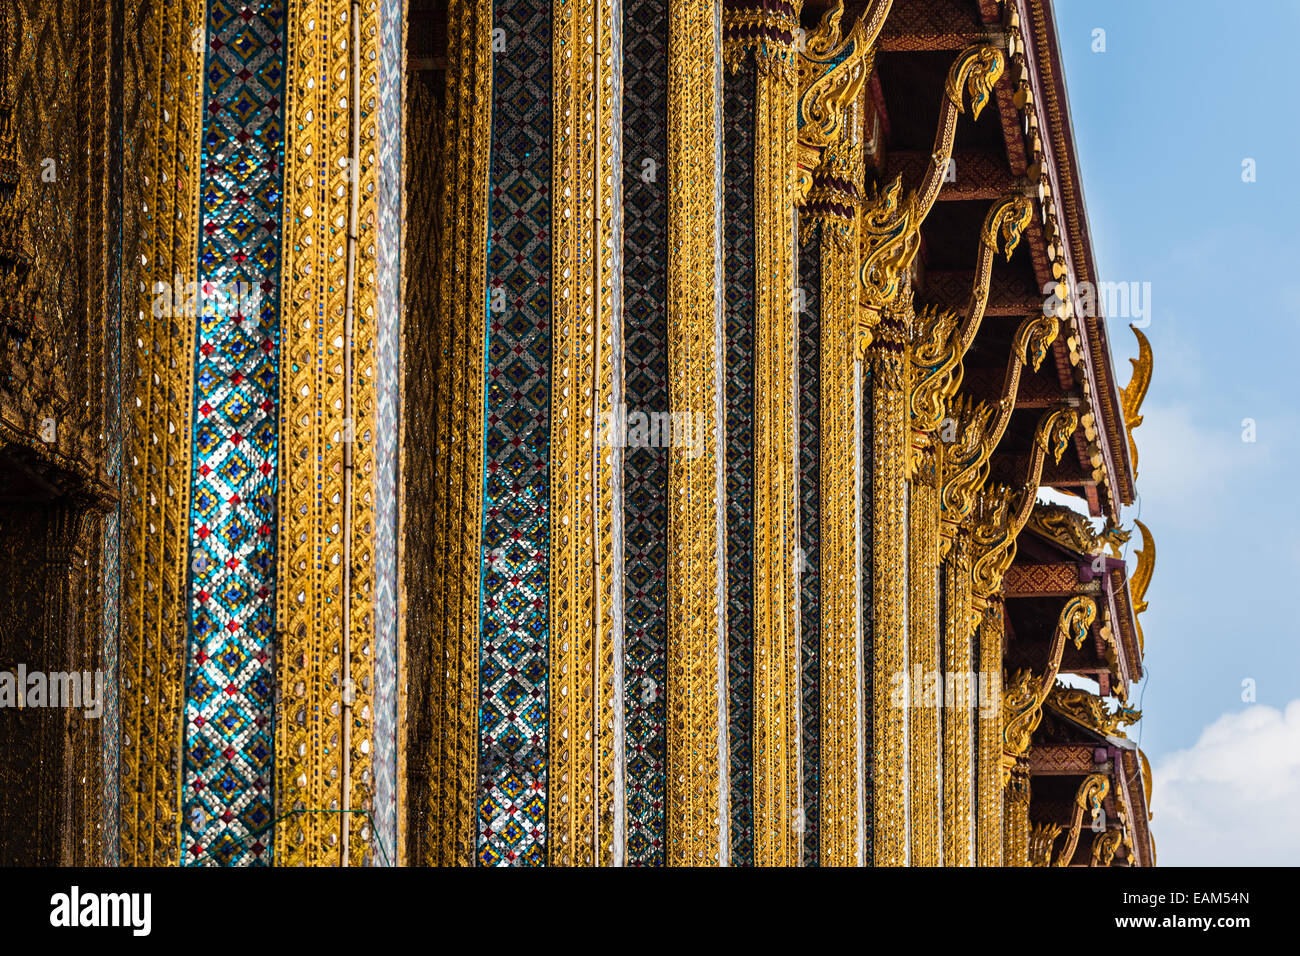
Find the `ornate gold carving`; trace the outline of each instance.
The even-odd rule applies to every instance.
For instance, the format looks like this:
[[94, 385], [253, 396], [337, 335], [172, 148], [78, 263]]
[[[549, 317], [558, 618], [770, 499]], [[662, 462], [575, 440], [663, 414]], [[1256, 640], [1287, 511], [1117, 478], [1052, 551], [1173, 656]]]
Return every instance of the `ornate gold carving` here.
[[871, 330], [885, 306], [895, 300], [903, 287], [907, 273], [919, 247], [920, 228], [937, 198], [952, 151], [958, 117], [964, 112], [963, 86], [969, 93], [973, 118], [977, 120], [1006, 64], [1003, 52], [990, 45], [975, 45], [962, 52], [950, 67], [929, 167], [919, 189], [901, 198], [901, 179], [897, 178], [888, 185], [871, 193], [863, 210], [861, 271], [863, 314], [860, 326], [859, 356], [863, 355], [870, 340]]
[[870, 428], [871, 493], [872, 640], [874, 861], [877, 866], [902, 866], [906, 860], [905, 794], [904, 757], [905, 753], [904, 712], [890, 698], [893, 677], [904, 670], [906, 639], [906, 485], [908, 440], [907, 383], [910, 366], [907, 353], [911, 317], [910, 295], [902, 295], [899, 304], [886, 310], [869, 350], [864, 389], [869, 390]]
[[[372, 799], [374, 591], [373, 568], [374, 378], [363, 373], [374, 362], [376, 163], [372, 129], [353, 128], [361, 117], [336, 106], [340, 98], [377, 96], [375, 73], [362, 65], [376, 57], [377, 11], [364, 9], [355, 25], [346, 0], [297, 0], [288, 10], [287, 108], [285, 158], [280, 391], [282, 418], [277, 585], [277, 685], [283, 688], [276, 723], [276, 795], [280, 812], [302, 811], [275, 828], [275, 860], [279, 865], [364, 864], [373, 852], [373, 828], [347, 811], [369, 811]], [[350, 250], [348, 222], [360, 230]]]
[[1042, 706], [1053, 686], [1067, 640], [1072, 640], [1077, 649], [1081, 647], [1097, 615], [1097, 605], [1090, 597], [1076, 596], [1068, 599], [1059, 615], [1043, 674], [1037, 676], [1027, 669], [1021, 669], [1006, 680], [1002, 703], [1003, 723], [1003, 766], [1008, 767], [1028, 752], [1032, 736], [1042, 719]]
[[828, 9], [816, 29], [808, 35], [804, 49], [795, 61], [798, 93], [797, 116], [798, 131], [797, 174], [797, 203], [805, 201], [812, 185], [814, 171], [821, 162], [823, 150], [841, 138], [849, 108], [858, 98], [873, 68], [875, 42], [893, 0], [877, 0], [854, 24], [848, 35], [841, 42], [840, 21], [844, 11], [843, 0], [836, 0], [836, 4]]
[[1071, 718], [1105, 736], [1125, 736], [1121, 728], [1135, 723], [1141, 719], [1141, 712], [1120, 703], [1114, 712], [1110, 711], [1106, 703], [1102, 698], [1083, 689], [1069, 687], [1058, 682], [1049, 693], [1045, 703], [1052, 710]]
[[1135, 523], [1142, 536], [1143, 548], [1135, 552], [1137, 559], [1137, 567], [1129, 581], [1134, 617], [1139, 643], [1139, 650], [1144, 650], [1144, 637], [1139, 616], [1149, 607], [1146, 595], [1153, 574], [1156, 557], [1156, 551], [1152, 534], [1143, 522], [1136, 519]]
[[123, 458], [123, 537], [120, 670], [121, 690], [121, 861], [127, 865], [178, 864], [182, 724], [186, 630], [187, 531], [190, 463], [191, 381], [195, 329], [192, 323], [152, 315], [153, 284], [196, 275], [198, 235], [198, 178], [202, 57], [188, 42], [174, 42], [203, 29], [205, 6], [196, 0], [179, 0], [163, 5], [126, 4], [128, 35], [138, 29], [148, 65], [147, 75], [139, 77], [140, 108], [147, 114], [134, 163], [144, 171], [140, 199], [150, 212], [141, 218], [139, 282], [130, 286], [127, 341], [138, 342], [134, 380], [124, 382], [130, 416]]
[[[667, 858], [670, 865], [716, 865], [719, 851], [719, 611], [717, 582], [718, 502], [717, 448], [712, 428], [705, 430], [703, 455], [687, 455], [687, 449], [670, 448], [668, 552], [668, 691]], [[721, 265], [715, 257], [715, 211], [712, 190], [700, 185], [714, 182], [716, 150], [714, 69], [716, 61], [714, 5], [706, 0], [671, 0], [669, 11], [668, 178], [668, 286], [669, 382], [671, 407], [714, 418], [719, 371], [715, 361], [715, 291]]]
[[1035, 504], [1026, 526], [1066, 549], [1086, 556], [1100, 554], [1107, 540], [1095, 533], [1088, 518], [1076, 511], [1065, 506], [1045, 503], [1040, 501]]
[[753, 646], [755, 714], [753, 733], [754, 785], [754, 860], [756, 865], [793, 865], [799, 858], [799, 831], [792, 825], [799, 805], [798, 675], [799, 659], [795, 607], [794, 547], [797, 541], [794, 456], [797, 440], [792, 384], [797, 339], [792, 308], [794, 252], [793, 210], [796, 145], [795, 88], [792, 76], [774, 66], [785, 61], [778, 47], [769, 56], [758, 55], [754, 125], [754, 273], [755, 277], [754, 384]]
[[1091, 846], [1089, 866], [1094, 867], [1105, 867], [1110, 866], [1124, 836], [1124, 830], [1117, 828], [1111, 828], [1094, 834]]
[[1143, 418], [1140, 409], [1151, 382], [1153, 367], [1153, 354], [1149, 341], [1140, 329], [1131, 324], [1131, 328], [1138, 341], [1139, 347], [1139, 358], [1129, 360], [1133, 368], [1130, 381], [1121, 394], [1121, 403], [1123, 410], [1132, 464], [1135, 478], [1137, 473], [1138, 451], [1132, 432], [1142, 424]]
[[552, 865], [591, 865], [605, 863], [612, 841], [614, 725], [612, 587], [612, 444], [599, 442], [600, 424], [613, 415], [612, 192], [605, 184], [612, 182], [612, 93], [611, 6], [598, 0], [578, 0], [553, 6], [554, 110], [552, 252], [552, 344], [549, 694], [548, 859]]
[[1003, 837], [1004, 843], [1003, 852], [1004, 866], [1025, 867], [1030, 865], [1029, 854], [1029, 845], [1031, 830], [1029, 818], [1030, 790], [1030, 777], [1027, 762], [1022, 759], [1012, 761], [1007, 771], [1007, 783], [1005, 788]]
[[855, 502], [854, 406], [855, 402], [854, 347], [857, 300], [857, 218], [838, 222], [827, 217], [820, 226], [821, 256], [821, 355], [820, 359], [822, 440], [821, 487], [821, 574], [822, 590], [820, 664], [821, 668], [821, 752], [820, 863], [824, 866], [851, 866], [856, 862], [858, 830], [858, 702], [859, 698]]
[[998, 706], [990, 706], [990, 701], [982, 700], [977, 720], [976, 835], [977, 864], [982, 867], [1001, 866], [1003, 861], [1003, 839], [1001, 831], [1003, 825], [1001, 753], [1003, 711], [1000, 705], [1004, 631], [1004, 609], [1001, 601], [990, 601], [983, 613], [979, 633], [979, 669], [990, 683], [989, 691]]
[[1076, 850], [1085, 811], [1089, 811], [1094, 821], [1101, 811], [1102, 801], [1109, 791], [1110, 783], [1106, 774], [1094, 773], [1085, 777], [1077, 790], [1067, 839], [1053, 865], [1059, 867], [1069, 866]]
[[[908, 733], [910, 865], [937, 866], [940, 861], [939, 727], [940, 705], [933, 692], [942, 688], [927, 688], [926, 683], [940, 673], [938, 602], [936, 590], [936, 574], [939, 561], [938, 544], [938, 498], [934, 485], [933, 460], [909, 486], [908, 557], [909, 620], [908, 639]], [[969, 712], [964, 709], [958, 717], [969, 721]], [[966, 734], [966, 757], [969, 762], [969, 733]], [[953, 669], [966, 670], [960, 663], [952, 662]], [[965, 632], [966, 620], [960, 620], [960, 629]], [[950, 702], [944, 700], [946, 719]], [[919, 675], [922, 686], [913, 684]], [[950, 795], [945, 791], [945, 806]], [[921, 706], [912, 706], [919, 698]], [[951, 769], [945, 761], [945, 772]]]
[[[958, 440], [945, 448], [941, 494], [944, 536], [948, 539], [971, 514], [976, 502], [976, 491], [986, 480], [989, 461], [1005, 433], [1015, 407], [1020, 377], [1025, 365], [1037, 370], [1059, 331], [1059, 322], [1054, 316], [1034, 315], [1022, 321], [1013, 339], [1011, 356], [1005, 373], [1002, 394], [995, 406], [972, 402], [968, 397], [958, 396], [949, 404]], [[1061, 455], [1053, 449], [1058, 462]], [[1030, 500], [1036, 495], [1036, 484]]]
[[[972, 752], [974, 740], [974, 702], [945, 699], [942, 710], [943, 796], [943, 860], [949, 866], [971, 865], [974, 835], [973, 802], [976, 796]], [[939, 582], [943, 590], [943, 671], [962, 675], [974, 667], [972, 636], [978, 617], [973, 614], [969, 546], [965, 536], [959, 536], [942, 561]], [[928, 530], [932, 535], [931, 553], [937, 558], [939, 551], [938, 507]], [[999, 662], [996, 672], [1001, 673], [999, 640]], [[930, 571], [928, 581], [935, 580]], [[979, 689], [978, 681], [971, 691]]]
[[986, 600], [1001, 587], [1002, 578], [1015, 556], [1016, 539], [1031, 513], [1046, 457], [1049, 452], [1058, 463], [1078, 423], [1077, 413], [1072, 409], [1059, 409], [1045, 413], [1037, 427], [1027, 475], [1018, 492], [1017, 504], [1012, 508], [1012, 490], [1004, 485], [983, 491], [978, 499], [972, 536], [974, 555], [972, 571], [974, 592], [977, 600]]
[[1034, 867], [1046, 867], [1051, 865], [1053, 844], [1062, 831], [1062, 825], [1053, 823], [1033, 823], [1030, 830], [1028, 849], [1028, 865]]
[[912, 360], [916, 369], [910, 404], [914, 431], [927, 434], [939, 428], [945, 416], [947, 402], [961, 385], [961, 361], [976, 337], [986, 309], [994, 259], [999, 248], [998, 237], [1002, 237], [1005, 254], [1009, 260], [1031, 218], [1032, 206], [1024, 196], [1018, 194], [1000, 201], [991, 207], [982, 225], [974, 279], [969, 300], [960, 319], [950, 311], [929, 307], [918, 312], [914, 329]]

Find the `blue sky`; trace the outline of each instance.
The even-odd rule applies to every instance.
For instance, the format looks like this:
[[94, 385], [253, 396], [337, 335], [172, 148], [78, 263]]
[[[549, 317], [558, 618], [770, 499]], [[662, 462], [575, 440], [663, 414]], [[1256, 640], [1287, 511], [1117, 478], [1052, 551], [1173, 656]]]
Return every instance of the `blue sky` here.
[[[1297, 382], [1300, 354], [1300, 151], [1296, 35], [1300, 34], [1300, 2], [1250, 0], [1231, 6], [1199, 0], [1056, 0], [1057, 24], [1099, 279], [1152, 283], [1149, 336], [1155, 356], [1154, 379], [1137, 429], [1139, 506], [1126, 510], [1126, 525], [1139, 514], [1155, 536], [1158, 558], [1144, 621], [1148, 677], [1132, 696], [1147, 715], [1133, 731], [1156, 769], [1152, 827], [1161, 864], [1300, 864], [1300, 526]], [[1110, 334], [1117, 377], [1126, 383], [1137, 343], [1123, 321], [1111, 321]], [[1244, 159], [1255, 160], [1256, 182], [1242, 182]], [[1243, 419], [1255, 420], [1255, 442], [1243, 441]], [[1105, 30], [1105, 52], [1093, 52], [1095, 29]], [[1242, 701], [1245, 680], [1254, 680], [1255, 702]]]

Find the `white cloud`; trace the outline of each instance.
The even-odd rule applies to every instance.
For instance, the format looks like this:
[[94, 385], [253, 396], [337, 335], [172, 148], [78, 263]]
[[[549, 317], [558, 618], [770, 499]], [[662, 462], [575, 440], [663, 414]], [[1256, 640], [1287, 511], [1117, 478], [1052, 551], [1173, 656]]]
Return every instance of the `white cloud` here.
[[1300, 699], [1291, 701], [1283, 711], [1261, 705], [1251, 705], [1244, 711], [1224, 714], [1206, 727], [1193, 747], [1168, 755], [1153, 768], [1152, 827], [1160, 865], [1300, 865]]

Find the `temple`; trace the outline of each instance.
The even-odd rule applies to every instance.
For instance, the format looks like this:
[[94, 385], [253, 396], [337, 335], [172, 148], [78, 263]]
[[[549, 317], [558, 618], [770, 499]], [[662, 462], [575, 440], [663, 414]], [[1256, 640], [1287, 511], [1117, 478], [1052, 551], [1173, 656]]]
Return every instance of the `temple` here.
[[1121, 513], [1136, 501], [1137, 429], [1153, 363], [1144, 335], [1125, 384], [1112, 364], [1050, 0], [170, 0], [67, 0], [59, 5], [0, 0], [0, 812], [0, 862], [53, 865], [1154, 866], [1148, 763], [1125, 729], [1139, 719], [1129, 688], [1144, 675], [1141, 616], [1156, 554], [1150, 530]]

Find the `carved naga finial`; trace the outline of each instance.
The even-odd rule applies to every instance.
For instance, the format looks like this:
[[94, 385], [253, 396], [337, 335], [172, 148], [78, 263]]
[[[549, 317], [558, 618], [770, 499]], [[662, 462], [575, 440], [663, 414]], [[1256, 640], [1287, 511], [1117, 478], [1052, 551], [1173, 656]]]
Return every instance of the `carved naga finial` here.
[[1017, 759], [1027, 753], [1034, 733], [1041, 721], [1043, 705], [1055, 682], [1067, 640], [1072, 641], [1077, 649], [1081, 647], [1097, 616], [1097, 606], [1091, 597], [1078, 595], [1068, 599], [1060, 613], [1049, 651], [1047, 665], [1042, 675], [1035, 675], [1027, 669], [1019, 670], [1006, 681], [1002, 700], [1004, 780]]
[[1028, 866], [1033, 867], [1047, 867], [1051, 865], [1053, 844], [1064, 828], [1059, 824], [1053, 823], [1033, 823], [1030, 830], [1028, 848]]
[[818, 26], [808, 37], [796, 61], [798, 97], [796, 112], [798, 140], [796, 204], [803, 204], [812, 188], [814, 173], [821, 164], [825, 151], [842, 138], [847, 113], [859, 96], [873, 68], [876, 41], [893, 0], [878, 0], [856, 21], [846, 37], [841, 40], [840, 23], [844, 11], [843, 0], [837, 0], [834, 6], [827, 10]]
[[1123, 838], [1123, 831], [1119, 828], [1113, 828], [1098, 832], [1094, 835], [1091, 847], [1090, 862], [1090, 867], [1106, 867], [1110, 866]]
[[1156, 551], [1152, 534], [1143, 522], [1136, 520], [1135, 524], [1142, 536], [1143, 548], [1134, 552], [1138, 560], [1137, 567], [1129, 581], [1129, 586], [1140, 649], [1144, 652], [1144, 638], [1139, 615], [1147, 609], [1148, 605], [1146, 594], [1153, 574], [1156, 555]]
[[946, 404], [960, 387], [962, 376], [961, 362], [975, 339], [986, 310], [994, 259], [999, 249], [998, 236], [1009, 260], [1031, 218], [1032, 206], [1023, 195], [1018, 194], [999, 201], [990, 208], [982, 226], [975, 274], [966, 308], [960, 317], [950, 311], [925, 307], [915, 316], [912, 358], [915, 370], [910, 405], [913, 431], [919, 436], [936, 431], [944, 420]]
[[1069, 866], [1076, 850], [1085, 811], [1090, 812], [1092, 820], [1096, 820], [1102, 809], [1102, 802], [1109, 791], [1110, 781], [1104, 774], [1094, 773], [1084, 778], [1076, 793], [1069, 831], [1066, 842], [1055, 862], [1055, 867]]
[[1133, 368], [1130, 381], [1121, 394], [1121, 403], [1124, 414], [1132, 466], [1136, 477], [1138, 457], [1137, 448], [1132, 432], [1142, 424], [1143, 418], [1140, 409], [1150, 385], [1153, 369], [1153, 353], [1149, 342], [1144, 334], [1134, 325], [1129, 325], [1138, 340], [1139, 348], [1139, 358], [1129, 360]]
[[1025, 366], [1037, 370], [1059, 332], [1059, 321], [1053, 316], [1039, 314], [1025, 318], [1014, 337], [1001, 395], [995, 406], [972, 405], [969, 399], [959, 399], [950, 404], [949, 414], [958, 427], [960, 439], [945, 448], [940, 498], [945, 535], [949, 537], [972, 512], [977, 490], [986, 479], [988, 462], [999, 444], [1011, 420], [1021, 375]]
[[1084, 689], [1068, 687], [1058, 682], [1051, 690], [1045, 703], [1047, 707], [1083, 725], [1104, 736], [1124, 736], [1122, 728], [1135, 723], [1141, 719], [1141, 712], [1125, 704], [1117, 702], [1117, 709], [1112, 712], [1103, 698]]
[[[1065, 408], [1049, 412], [1042, 417], [1036, 431], [1027, 475], [1018, 492], [1018, 503], [1014, 509], [1003, 508], [1001, 516], [994, 513], [989, 520], [978, 521], [972, 533], [975, 556], [972, 567], [973, 596], [978, 600], [987, 600], [1000, 588], [1003, 576], [1014, 558], [1017, 538], [1032, 512], [1047, 455], [1051, 454], [1055, 462], [1059, 462], [1078, 424], [1078, 415], [1073, 409]], [[1001, 494], [1009, 496], [1009, 489]]]
[[863, 210], [861, 237], [862, 266], [860, 270], [864, 325], [871, 326], [887, 304], [897, 296], [918, 249], [920, 228], [938, 196], [952, 153], [958, 117], [964, 113], [963, 88], [969, 93], [973, 118], [978, 118], [1005, 66], [1004, 53], [992, 45], [980, 44], [963, 51], [952, 64], [947, 78], [930, 164], [919, 188], [903, 197], [900, 177], [871, 194]]

